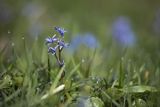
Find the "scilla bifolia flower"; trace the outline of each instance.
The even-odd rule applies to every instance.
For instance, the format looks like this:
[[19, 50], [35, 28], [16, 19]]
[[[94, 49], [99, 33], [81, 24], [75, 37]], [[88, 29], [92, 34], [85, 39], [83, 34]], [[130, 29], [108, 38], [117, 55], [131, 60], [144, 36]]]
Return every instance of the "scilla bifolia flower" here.
[[65, 28], [55, 27], [55, 29], [63, 38], [64, 36], [65, 31], [66, 32], [67, 31], [63, 29]]
[[63, 67], [64, 63], [64, 61], [61, 56], [61, 55], [63, 48], [65, 48], [69, 46], [69, 44], [68, 43], [64, 43], [66, 42], [62, 39], [64, 39], [64, 33], [66, 32], [63, 28], [57, 27], [55, 27], [55, 31], [57, 31], [60, 35], [61, 36], [56, 36], [56, 33], [53, 37], [49, 37], [45, 39], [46, 43], [46, 44], [48, 47], [48, 53], [50, 53], [55, 56], [56, 59], [58, 63], [60, 68]]

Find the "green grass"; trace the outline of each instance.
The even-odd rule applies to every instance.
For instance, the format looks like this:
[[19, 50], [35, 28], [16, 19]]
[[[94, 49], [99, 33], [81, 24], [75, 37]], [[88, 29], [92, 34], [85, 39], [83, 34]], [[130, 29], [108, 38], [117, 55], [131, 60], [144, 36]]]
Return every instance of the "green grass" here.
[[[44, 39], [40, 39], [36, 40], [31, 43], [25, 37], [23, 40], [19, 40], [15, 41], [15, 46], [10, 47], [10, 55], [8, 58], [5, 54], [5, 49], [0, 50], [0, 106], [5, 107], [55, 107], [98, 107], [158, 107], [160, 98], [159, 86], [160, 84], [160, 68], [159, 64], [160, 60], [158, 47], [160, 46], [157, 39], [150, 39], [146, 42], [142, 41], [133, 48], [126, 48], [120, 47], [115, 43], [110, 42], [111, 39], [108, 38], [107, 44], [103, 43], [100, 47], [94, 50], [83, 46], [73, 54], [67, 53], [67, 49], [63, 52], [63, 56], [65, 60], [65, 66], [61, 69], [56, 65], [56, 61], [52, 55], [48, 55], [47, 48], [44, 43], [43, 44]], [[65, 70], [65, 77], [60, 77], [64, 72]], [[21, 42], [16, 41], [23, 41]]]

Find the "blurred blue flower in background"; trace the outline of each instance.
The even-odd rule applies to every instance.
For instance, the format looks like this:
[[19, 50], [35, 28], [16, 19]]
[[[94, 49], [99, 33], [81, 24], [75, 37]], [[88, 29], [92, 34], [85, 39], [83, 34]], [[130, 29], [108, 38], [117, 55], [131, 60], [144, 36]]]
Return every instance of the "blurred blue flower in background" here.
[[112, 31], [113, 38], [120, 44], [124, 46], [133, 46], [135, 43], [135, 38], [136, 40], [134, 32], [132, 30], [130, 22], [128, 18], [123, 16], [121, 16], [119, 17], [113, 22]]
[[79, 34], [73, 38], [70, 45], [70, 49], [74, 51], [75, 50], [81, 45], [85, 45], [86, 47], [94, 49], [95, 48], [98, 46], [98, 42], [95, 36], [96, 35], [94, 35], [91, 33], [87, 33], [83, 34]]
[[93, 34], [89, 33], [88, 33], [84, 35], [83, 40], [83, 45], [84, 43], [87, 47], [92, 48], [96, 48], [98, 44], [97, 41], [97, 40]]
[[29, 22], [27, 23], [28, 27], [27, 25], [29, 36], [37, 38], [43, 31], [44, 30], [44, 26], [43, 22], [39, 20], [41, 16], [43, 16], [45, 13], [45, 7], [42, 5], [38, 3], [28, 2], [24, 5], [24, 6], [21, 11], [22, 16], [26, 17], [24, 19], [24, 23], [25, 21]]
[[35, 22], [35, 20], [36, 22], [38, 18], [42, 16], [45, 12], [45, 10], [44, 6], [38, 3], [29, 2], [25, 4], [22, 10], [22, 15], [28, 18], [31, 23]]

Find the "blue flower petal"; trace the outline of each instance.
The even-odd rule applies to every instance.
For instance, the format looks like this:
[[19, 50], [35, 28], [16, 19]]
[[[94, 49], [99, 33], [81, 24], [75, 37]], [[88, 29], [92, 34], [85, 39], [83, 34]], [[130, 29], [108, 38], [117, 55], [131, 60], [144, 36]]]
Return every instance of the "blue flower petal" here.
[[69, 46], [69, 44], [64, 42], [65, 41], [58, 41], [58, 45], [65, 48]]
[[55, 30], [63, 37], [65, 32], [68, 32], [65, 30], [63, 29], [65, 28], [55, 27]]
[[48, 53], [51, 53], [53, 56], [56, 52], [57, 46], [56, 47], [52, 48], [54, 47], [49, 47], [48, 49]]
[[58, 40], [55, 36], [51, 37], [53, 38], [49, 37], [44, 40], [46, 40], [46, 44], [53, 43], [57, 41]]

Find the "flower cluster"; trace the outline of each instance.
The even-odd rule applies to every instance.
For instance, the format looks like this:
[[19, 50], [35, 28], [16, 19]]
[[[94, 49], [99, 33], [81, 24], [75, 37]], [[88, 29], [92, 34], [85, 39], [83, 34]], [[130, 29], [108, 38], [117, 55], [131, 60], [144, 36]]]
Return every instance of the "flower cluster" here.
[[66, 32], [63, 28], [57, 27], [55, 27], [55, 31], [58, 32], [59, 36], [58, 38], [56, 35], [56, 33], [53, 37], [49, 37], [45, 39], [46, 43], [46, 44], [48, 47], [48, 53], [50, 53], [55, 56], [56, 59], [60, 67], [62, 67], [64, 65], [64, 61], [61, 57], [61, 53], [64, 47], [65, 48], [69, 46], [69, 44], [67, 43], [65, 43], [63, 39], [64, 39], [64, 33]]

